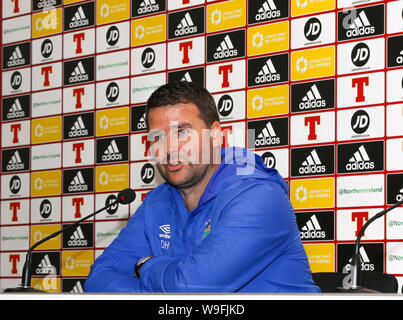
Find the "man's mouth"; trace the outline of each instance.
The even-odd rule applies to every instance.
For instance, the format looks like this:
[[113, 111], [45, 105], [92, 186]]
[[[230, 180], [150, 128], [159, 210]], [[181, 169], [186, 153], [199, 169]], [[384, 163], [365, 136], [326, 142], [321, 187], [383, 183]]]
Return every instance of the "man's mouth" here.
[[180, 170], [184, 165], [184, 164], [179, 161], [173, 162], [172, 161], [170, 162], [165, 166], [167, 167], [168, 171], [173, 172]]

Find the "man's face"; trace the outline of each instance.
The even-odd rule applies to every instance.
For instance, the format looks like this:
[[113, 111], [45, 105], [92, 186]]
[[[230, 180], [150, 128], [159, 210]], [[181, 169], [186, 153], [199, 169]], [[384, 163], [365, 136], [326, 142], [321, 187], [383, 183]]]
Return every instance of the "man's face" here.
[[220, 126], [218, 122], [214, 122], [211, 128], [208, 128], [204, 121], [200, 117], [199, 111], [193, 103], [182, 103], [175, 105], [158, 107], [150, 110], [148, 115], [149, 139], [151, 152], [157, 163], [157, 167], [161, 175], [166, 181], [180, 189], [184, 189], [192, 187], [202, 180], [212, 162], [214, 146], [218, 147], [220, 138], [216, 136], [220, 131]]

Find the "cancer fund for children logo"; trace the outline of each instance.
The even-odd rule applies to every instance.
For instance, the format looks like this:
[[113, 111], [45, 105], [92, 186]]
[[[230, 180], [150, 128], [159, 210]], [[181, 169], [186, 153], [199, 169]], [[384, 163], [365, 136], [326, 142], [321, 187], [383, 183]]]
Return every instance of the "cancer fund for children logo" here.
[[307, 179], [295, 180], [291, 181], [290, 196], [292, 204], [295, 209], [320, 208], [327, 208], [334, 207], [335, 197], [335, 182], [334, 178], [323, 178], [321, 179]]

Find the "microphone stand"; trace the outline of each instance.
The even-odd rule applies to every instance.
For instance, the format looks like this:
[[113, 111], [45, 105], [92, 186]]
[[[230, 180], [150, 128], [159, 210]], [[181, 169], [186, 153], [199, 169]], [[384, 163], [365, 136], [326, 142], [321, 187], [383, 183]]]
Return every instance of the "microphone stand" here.
[[372, 293], [376, 293], [377, 291], [361, 287], [360, 284], [361, 277], [360, 279], [361, 268], [360, 263], [361, 259], [359, 251], [361, 238], [365, 231], [368, 226], [375, 220], [386, 214], [386, 213], [403, 204], [403, 199], [392, 206], [386, 209], [381, 211], [372, 217], [362, 226], [356, 239], [354, 251], [351, 263], [350, 273], [352, 282], [350, 288], [336, 288], [341, 292], [348, 292], [352, 293], [355, 292]]
[[16, 293], [26, 293], [31, 292], [42, 293], [46, 292], [37, 289], [31, 288], [31, 265], [32, 251], [41, 244], [46, 241], [57, 236], [58, 235], [73, 228], [78, 226], [82, 222], [94, 216], [102, 211], [107, 209], [112, 206], [121, 203], [118, 196], [118, 200], [115, 201], [102, 208], [87, 216], [77, 221], [71, 225], [60, 230], [44, 238], [37, 242], [32, 246], [29, 249], [26, 254], [26, 259], [23, 267], [22, 276], [22, 281], [20, 287], [14, 288], [8, 288], [3, 291], [7, 293], [13, 292]]

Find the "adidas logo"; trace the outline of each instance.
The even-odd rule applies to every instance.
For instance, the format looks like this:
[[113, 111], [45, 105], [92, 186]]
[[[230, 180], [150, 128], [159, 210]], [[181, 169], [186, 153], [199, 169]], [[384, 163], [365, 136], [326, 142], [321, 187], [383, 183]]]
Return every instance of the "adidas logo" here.
[[17, 149], [14, 154], [11, 158], [6, 166], [6, 168], [8, 171], [17, 170], [23, 170], [25, 166], [21, 159], [21, 158], [19, 153]]
[[326, 237], [325, 231], [322, 230], [316, 217], [316, 215], [313, 215], [302, 228], [300, 233], [301, 237], [301, 239], [322, 239]]
[[403, 50], [401, 51], [400, 51], [399, 55], [396, 59], [396, 63], [399, 64], [403, 64]]
[[403, 200], [403, 187], [396, 196], [396, 201], [399, 202]]
[[193, 82], [192, 81], [192, 80], [190, 76], [189, 72], [186, 72], [182, 78], [181, 81]]
[[265, 146], [279, 144], [280, 142], [280, 138], [276, 136], [276, 134], [270, 121], [269, 121], [258, 136], [258, 139], [255, 140], [255, 146]]
[[78, 171], [76, 175], [73, 179], [68, 187], [68, 191], [71, 192], [77, 192], [84, 191], [88, 191], [88, 186], [84, 180], [81, 171]]
[[317, 84], [314, 84], [302, 99], [302, 101], [299, 105], [299, 109], [302, 110], [306, 110], [324, 107], [326, 106], [326, 100], [322, 99], [321, 95], [316, 85]]
[[373, 161], [371, 161], [368, 155], [364, 146], [365, 145], [361, 145], [351, 158], [350, 157], [349, 162], [346, 166], [346, 170], [350, 171], [361, 170], [365, 170], [374, 169], [375, 165]]
[[78, 226], [68, 241], [68, 246], [73, 247], [86, 246], [88, 245], [88, 241], [85, 239], [84, 235], [80, 226]]
[[137, 12], [140, 14], [150, 13], [159, 10], [159, 6], [156, 2], [155, 0], [145, 0], [140, 3], [140, 7]]
[[88, 135], [88, 131], [85, 127], [84, 123], [81, 116], [79, 116], [72, 127], [71, 128], [68, 134], [69, 137], [72, 138], [76, 137], [87, 136]]
[[77, 64], [77, 65], [71, 74], [70, 79], [69, 77], [69, 82], [72, 83], [84, 81], [88, 81], [89, 77], [85, 70], [81, 61], [80, 60]]
[[112, 140], [102, 156], [102, 161], [115, 161], [122, 160], [123, 157], [119, 150], [115, 140]]
[[237, 49], [235, 49], [229, 35], [226, 35], [224, 39], [216, 50], [216, 51], [213, 56], [215, 60], [216, 59], [220, 59], [232, 57], [237, 56], [238, 52]]
[[[361, 246], [359, 250], [359, 252], [361, 260], [361, 270], [364, 271], [374, 271], [375, 267], [373, 263], [371, 263], [369, 258], [363, 246]], [[343, 270], [346, 269], [344, 270], [350, 271], [351, 267], [352, 258], [350, 258], [348, 262], [348, 265], [343, 268]]]
[[22, 108], [20, 101], [17, 97], [9, 110], [7, 114], [7, 119], [12, 119], [16, 118], [25, 117], [25, 113]]
[[82, 8], [82, 6], [80, 6], [73, 17], [72, 18], [70, 24], [69, 22], [69, 27], [72, 28], [83, 27], [89, 25], [89, 20], [87, 19], [85, 14]]
[[184, 17], [178, 25], [177, 28], [174, 33], [176, 37], [177, 36], [181, 36], [190, 34], [195, 33], [198, 31], [197, 26], [195, 26], [193, 22], [189, 13], [190, 12], [187, 12]]
[[349, 30], [347, 30], [346, 35], [348, 37], [352, 37], [369, 35], [375, 33], [375, 27], [371, 25], [365, 13], [365, 11], [361, 11], [359, 15], [354, 19], [353, 23], [349, 26]]
[[255, 20], [258, 21], [279, 17], [281, 14], [280, 10], [277, 10], [277, 8], [274, 2], [274, 0], [266, 0], [262, 5], [255, 16]]
[[146, 121], [145, 120], [146, 114], [144, 113], [137, 124], [137, 129], [147, 129]]
[[24, 58], [22, 54], [19, 46], [17, 46], [12, 53], [7, 64], [8, 67], [14, 67], [18, 66], [23, 65], [26, 63], [26, 59]]
[[42, 0], [37, 4], [37, 8], [40, 9], [42, 9], [52, 7], [57, 5], [57, 1], [55, 0]]
[[56, 268], [51, 263], [48, 254], [46, 254], [39, 264], [36, 269], [36, 274], [48, 274], [46, 275], [52, 274], [56, 274]]
[[71, 293], [84, 293], [84, 290], [82, 286], [80, 281], [77, 281], [76, 284], [75, 284], [70, 292]]
[[299, 169], [299, 173], [302, 174], [318, 173], [322, 173], [326, 171], [326, 167], [322, 164], [320, 159], [317, 153], [316, 149], [313, 149], [306, 159], [302, 164], [302, 165]]
[[257, 84], [270, 82], [275, 81], [279, 81], [280, 79], [280, 74], [278, 74], [273, 64], [271, 59], [269, 58], [259, 72], [257, 77], [255, 79], [255, 83]]

